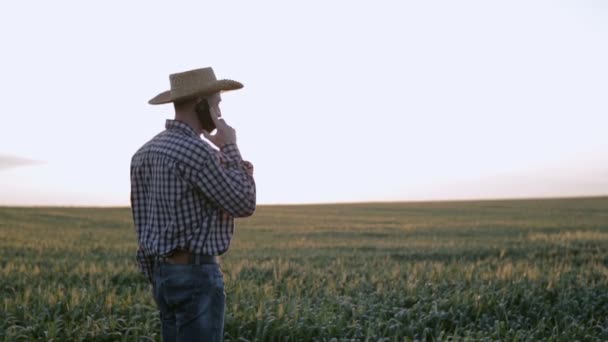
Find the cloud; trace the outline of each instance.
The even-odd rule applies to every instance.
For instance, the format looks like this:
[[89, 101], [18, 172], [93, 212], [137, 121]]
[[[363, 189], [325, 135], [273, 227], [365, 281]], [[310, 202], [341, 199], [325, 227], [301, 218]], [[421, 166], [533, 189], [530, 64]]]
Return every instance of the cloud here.
[[0, 171], [12, 168], [31, 165], [44, 163], [45, 162], [34, 160], [28, 159], [10, 155], [0, 155]]

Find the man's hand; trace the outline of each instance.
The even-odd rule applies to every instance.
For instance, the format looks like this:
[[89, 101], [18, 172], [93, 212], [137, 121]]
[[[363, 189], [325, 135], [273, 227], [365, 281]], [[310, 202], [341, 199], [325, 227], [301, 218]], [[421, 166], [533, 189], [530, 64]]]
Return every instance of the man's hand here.
[[219, 106], [215, 104], [210, 107], [210, 115], [216, 126], [216, 133], [213, 135], [203, 130], [203, 136], [210, 141], [219, 148], [221, 148], [225, 145], [231, 143], [236, 143], [236, 133], [235, 129], [230, 126], [225, 122], [223, 118], [220, 118], [219, 110]]

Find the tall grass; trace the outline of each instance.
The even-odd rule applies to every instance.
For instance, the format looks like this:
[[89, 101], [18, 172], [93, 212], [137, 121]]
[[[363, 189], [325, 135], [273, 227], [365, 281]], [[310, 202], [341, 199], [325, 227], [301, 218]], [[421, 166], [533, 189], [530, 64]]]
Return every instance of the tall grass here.
[[[292, 206], [259, 206], [254, 217], [237, 221], [234, 240], [228, 253], [221, 257], [227, 292], [226, 340], [288, 341], [373, 340], [399, 341], [408, 340], [608, 340], [608, 198], [553, 200], [322, 205]], [[137, 273], [134, 261], [136, 242], [129, 209], [43, 208], [0, 208], [0, 341], [33, 340], [90, 340], [107, 341], [160, 340], [160, 323], [147, 281]]]

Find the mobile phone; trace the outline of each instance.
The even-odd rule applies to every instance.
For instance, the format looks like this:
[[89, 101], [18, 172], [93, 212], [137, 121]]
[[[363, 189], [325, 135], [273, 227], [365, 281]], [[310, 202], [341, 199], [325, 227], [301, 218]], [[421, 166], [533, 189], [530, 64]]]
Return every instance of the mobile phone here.
[[202, 128], [206, 131], [210, 133], [216, 128], [214, 121], [212, 120], [208, 103], [206, 99], [202, 99], [200, 102], [195, 105], [195, 109], [198, 118], [201, 123]]

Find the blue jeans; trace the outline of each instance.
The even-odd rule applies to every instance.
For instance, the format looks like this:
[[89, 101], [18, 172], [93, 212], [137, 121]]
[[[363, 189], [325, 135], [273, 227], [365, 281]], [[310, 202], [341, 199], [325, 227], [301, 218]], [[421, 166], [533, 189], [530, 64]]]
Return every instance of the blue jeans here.
[[181, 341], [222, 341], [224, 328], [225, 297], [223, 274], [218, 264], [172, 264], [161, 262], [157, 262], [155, 269], [153, 288], [154, 298], [159, 309], [162, 328], [162, 338], [164, 342]]

